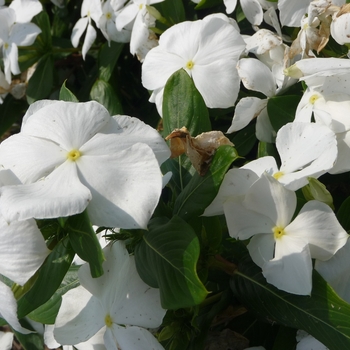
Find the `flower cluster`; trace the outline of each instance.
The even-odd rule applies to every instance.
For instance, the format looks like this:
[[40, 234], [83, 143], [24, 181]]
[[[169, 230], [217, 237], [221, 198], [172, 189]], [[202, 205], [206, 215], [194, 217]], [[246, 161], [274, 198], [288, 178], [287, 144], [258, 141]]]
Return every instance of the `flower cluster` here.
[[[350, 5], [344, 0], [215, 0], [84, 0], [79, 4], [69, 1], [14, 0], [8, 4], [0, 0], [0, 137], [0, 325], [8, 325], [27, 349], [33, 340], [37, 347], [113, 350], [211, 349], [224, 342], [225, 349], [242, 342], [241, 349], [280, 349], [282, 336], [288, 332], [288, 348], [309, 350], [313, 348], [345, 349], [350, 347], [348, 320], [350, 309], [349, 251], [350, 171]], [[0, 347], [9, 348], [14, 338], [0, 329]], [[27, 78], [19, 77], [22, 69]]]

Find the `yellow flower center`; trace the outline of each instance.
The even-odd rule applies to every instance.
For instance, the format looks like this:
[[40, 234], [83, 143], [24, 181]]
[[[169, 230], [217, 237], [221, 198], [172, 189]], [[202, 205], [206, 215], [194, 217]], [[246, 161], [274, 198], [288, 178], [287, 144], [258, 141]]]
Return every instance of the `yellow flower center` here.
[[190, 70], [194, 67], [194, 62], [191, 60], [186, 63], [186, 68]]
[[8, 49], [9, 45], [6, 41], [4, 44], [4, 48], [5, 50]]
[[280, 172], [275, 172], [277, 173], [273, 174], [273, 177], [277, 180], [283, 176], [285, 174], [283, 172], [279, 171]]
[[313, 105], [320, 96], [316, 94], [312, 95], [309, 99], [309, 103]]
[[274, 234], [274, 238], [277, 239], [282, 237], [285, 233], [284, 228], [277, 226], [275, 226], [272, 230]]
[[108, 20], [112, 18], [112, 16], [111, 12], [107, 12], [106, 15], [106, 17]]
[[139, 10], [142, 10], [143, 6], [143, 4], [140, 4], [139, 6]]
[[105, 323], [108, 328], [110, 328], [113, 324], [113, 320], [110, 315], [111, 314], [107, 314], [105, 317]]
[[68, 151], [67, 158], [68, 159], [72, 161], [76, 161], [79, 157], [80, 159], [81, 153], [79, 150], [75, 149], [74, 149], [69, 152]]

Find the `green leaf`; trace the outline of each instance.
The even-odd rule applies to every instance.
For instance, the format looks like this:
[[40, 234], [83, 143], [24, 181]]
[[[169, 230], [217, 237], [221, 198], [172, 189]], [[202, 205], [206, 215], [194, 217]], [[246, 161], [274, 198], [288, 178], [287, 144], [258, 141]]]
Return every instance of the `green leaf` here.
[[290, 122], [293, 122], [295, 118], [295, 113], [298, 105], [300, 101], [300, 96], [291, 95], [289, 96], [278, 96], [272, 97], [268, 99], [267, 108], [268, 113], [270, 121], [273, 127], [276, 132], [284, 125]]
[[57, 290], [48, 301], [27, 315], [32, 320], [44, 324], [54, 324], [55, 320], [61, 304], [62, 296], [71, 289], [79, 286], [78, 273], [80, 266], [72, 265], [69, 269], [62, 282], [60, 286]]
[[192, 228], [187, 223], [175, 215], [169, 222], [163, 218], [157, 218], [153, 219], [149, 227], [149, 231], [144, 234], [142, 242], [136, 246], [135, 253], [135, 260], [138, 272], [143, 280], [152, 287], [160, 289], [160, 294], [162, 307], [166, 309], [174, 309], [190, 307], [200, 304], [205, 298], [207, 294], [206, 289], [197, 276], [196, 267], [200, 251], [198, 238]]
[[198, 91], [189, 75], [182, 69], [180, 69], [169, 78], [164, 88], [163, 107], [163, 121], [164, 133], [167, 137], [174, 129], [185, 126], [193, 137], [203, 132], [210, 131], [211, 129], [211, 125], [207, 108], [202, 97]]
[[221, 0], [201, 0], [195, 7], [196, 10], [204, 9], [216, 6], [221, 4], [224, 2]]
[[214, 156], [208, 172], [203, 176], [201, 176], [196, 172], [188, 184], [177, 198], [174, 207], [174, 213], [186, 220], [202, 214], [207, 206], [213, 201], [217, 194], [223, 179], [232, 162], [238, 158], [237, 151], [231, 146], [225, 145], [218, 148]]
[[349, 233], [350, 231], [350, 214], [349, 216], [350, 208], [350, 196], [345, 199], [337, 212], [337, 214], [336, 215], [339, 222], [345, 230]]
[[269, 143], [261, 141], [260, 141], [258, 145], [258, 152], [257, 157], [259, 158], [267, 156], [272, 156], [276, 159], [277, 163], [279, 159], [279, 154], [274, 143]]
[[72, 246], [74, 250], [78, 255], [82, 259], [88, 262], [90, 267], [90, 271], [93, 278], [99, 277], [103, 275], [103, 269], [102, 264], [105, 259], [103, 253], [102, 249], [96, 234], [92, 227], [86, 209], [83, 213], [77, 214], [69, 217], [65, 224], [65, 228], [69, 234], [69, 239]]
[[239, 270], [231, 281], [231, 287], [236, 297], [249, 309], [259, 314], [267, 319], [271, 322], [276, 322], [285, 326], [304, 330], [313, 336], [325, 345], [331, 350], [350, 349], [350, 325], [349, 321], [350, 305], [343, 301], [315, 270], [313, 272], [313, 287], [311, 296], [303, 296], [293, 295], [279, 290], [266, 282], [259, 268], [252, 261], [242, 261]]
[[0, 106], [0, 137], [16, 122], [20, 122], [21, 117], [25, 112], [28, 107], [28, 105], [25, 101], [16, 99], [10, 95], [8, 95]]
[[36, 39], [36, 42], [41, 46], [44, 51], [45, 52], [50, 51], [52, 46], [51, 28], [49, 16], [48, 16], [47, 12], [43, 11], [40, 12], [40, 13], [33, 18], [32, 22], [36, 24], [40, 28], [42, 32], [40, 33]]
[[[14, 333], [17, 339], [21, 344], [24, 350], [44, 349], [44, 342], [43, 335], [40, 334], [35, 332], [33, 333], [27, 334], [23, 334], [16, 331], [14, 331]], [[21, 323], [24, 328], [35, 331], [34, 330], [33, 328], [27, 320], [21, 320]]]
[[183, 2], [182, 0], [167, 0], [163, 2], [155, 5], [158, 5], [156, 6], [155, 6], [166, 19], [172, 24], [174, 24], [182, 22], [186, 20], [186, 15], [184, 7]]
[[111, 41], [109, 46], [107, 42], [103, 45], [99, 53], [98, 61], [99, 69], [99, 78], [105, 81], [108, 82], [111, 77], [113, 71], [116, 64], [118, 60], [124, 45], [123, 43], [118, 43]]
[[244, 157], [252, 150], [255, 145], [257, 141], [255, 134], [255, 123], [252, 123], [243, 129], [237, 132], [233, 138], [231, 138], [232, 143], [234, 144], [237, 151], [240, 156]]
[[91, 99], [96, 101], [104, 105], [111, 115], [122, 114], [123, 112], [122, 105], [117, 94], [111, 85], [107, 82], [98, 78], [94, 84], [90, 92]]
[[71, 264], [74, 257], [74, 252], [67, 238], [65, 238], [58, 243], [46, 259], [43, 264], [31, 280], [29, 280], [23, 288], [25, 290], [30, 287], [28, 292], [21, 297], [18, 301], [18, 317], [22, 318], [49, 300], [52, 295], [53, 295], [60, 285]]
[[65, 80], [61, 87], [59, 95], [59, 100], [71, 102], [79, 102], [77, 98], [66, 86], [66, 80]]
[[[193, 137], [203, 132], [211, 130], [211, 125], [207, 108], [202, 97], [194, 85], [193, 81], [182, 68], [169, 78], [164, 89], [163, 108], [163, 133], [166, 137], [175, 129], [186, 127]], [[173, 161], [177, 163], [178, 170], [174, 172], [172, 182], [176, 183], [182, 190], [185, 182], [184, 176], [187, 172], [194, 173], [195, 171], [187, 156], [181, 156]]]
[[52, 90], [53, 86], [53, 80], [54, 60], [52, 54], [45, 54], [39, 61], [35, 71], [28, 83], [27, 92], [27, 99], [30, 104], [36, 101], [36, 100], [43, 99], [49, 96]]

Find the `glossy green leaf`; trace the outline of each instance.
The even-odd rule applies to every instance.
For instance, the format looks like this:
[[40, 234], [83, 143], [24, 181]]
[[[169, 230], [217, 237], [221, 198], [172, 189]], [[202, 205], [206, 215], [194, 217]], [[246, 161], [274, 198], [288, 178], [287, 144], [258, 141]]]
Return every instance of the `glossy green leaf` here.
[[52, 44], [51, 29], [50, 20], [48, 15], [46, 11], [42, 11], [34, 17], [32, 21], [34, 23], [41, 29], [41, 33], [37, 37], [36, 41], [41, 47], [44, 51], [45, 52], [49, 52], [51, 49]]
[[313, 287], [311, 296], [303, 296], [293, 295], [279, 290], [266, 282], [259, 268], [252, 262], [247, 260], [241, 262], [239, 270], [231, 280], [231, 287], [236, 297], [249, 309], [257, 313], [271, 322], [276, 322], [285, 326], [304, 330], [320, 341], [331, 350], [347, 349], [350, 348], [350, 325], [349, 321], [350, 305], [343, 301], [315, 270], [313, 272]]
[[170, 24], [174, 24], [182, 22], [186, 20], [186, 15], [184, 7], [183, 2], [182, 0], [167, 0], [156, 5], [155, 7], [158, 8], [163, 17], [165, 17]]
[[293, 122], [295, 117], [295, 113], [298, 105], [300, 101], [300, 96], [291, 95], [289, 96], [278, 96], [272, 97], [268, 99], [267, 108], [268, 113], [270, 121], [273, 127], [276, 132], [284, 125], [290, 122]]
[[105, 259], [103, 253], [102, 249], [96, 234], [92, 227], [86, 209], [83, 213], [77, 214], [69, 217], [65, 224], [65, 228], [69, 234], [69, 239], [72, 246], [74, 250], [80, 258], [89, 263], [91, 275], [94, 278], [100, 277], [103, 273], [103, 269], [102, 264]]
[[243, 129], [237, 132], [234, 137], [231, 138], [232, 143], [234, 144], [237, 151], [240, 156], [245, 157], [253, 148], [257, 142], [257, 139], [255, 135], [255, 123], [251, 123]]
[[77, 98], [66, 86], [66, 82], [65, 80], [61, 87], [59, 95], [59, 99], [63, 101], [74, 102], [79, 102]]
[[48, 301], [27, 315], [31, 320], [45, 324], [54, 324], [55, 320], [61, 304], [62, 296], [71, 289], [72, 289], [80, 285], [78, 278], [78, 271], [80, 266], [72, 265], [69, 269], [62, 282], [60, 286], [57, 290]]
[[67, 238], [65, 238], [58, 243], [46, 259], [43, 264], [31, 280], [29, 280], [24, 287], [24, 291], [27, 286], [30, 290], [18, 300], [18, 315], [20, 319], [25, 316], [30, 312], [34, 310], [49, 300], [59, 287], [71, 264], [74, 257], [74, 252]]
[[43, 99], [49, 96], [52, 90], [53, 86], [53, 80], [54, 62], [52, 54], [47, 54], [41, 58], [33, 74], [28, 83], [27, 92], [27, 99], [29, 103], [32, 103], [39, 99]]
[[91, 99], [96, 101], [104, 105], [111, 115], [122, 114], [123, 112], [121, 103], [117, 94], [111, 85], [107, 82], [99, 78], [94, 84], [91, 90], [90, 95]]
[[[43, 335], [35, 332], [27, 334], [23, 334], [16, 331], [14, 331], [14, 333], [17, 339], [21, 344], [23, 349], [26, 350], [32, 350], [43, 349], [45, 348], [44, 343]], [[35, 331], [34, 330], [33, 328], [27, 320], [21, 320], [21, 323], [24, 328]]]
[[169, 78], [164, 89], [163, 108], [163, 121], [164, 135], [169, 135], [174, 129], [186, 127], [193, 137], [203, 132], [210, 131], [211, 129], [211, 125], [207, 108], [202, 97], [198, 91], [189, 75], [182, 69], [180, 69]]
[[213, 200], [217, 194], [224, 176], [234, 160], [238, 158], [237, 151], [231, 146], [225, 145], [218, 148], [214, 156], [209, 169], [205, 176], [200, 176], [197, 172], [188, 184], [177, 198], [174, 207], [174, 213], [186, 220], [201, 215], [205, 209]]
[[278, 163], [279, 159], [279, 155], [276, 147], [274, 143], [269, 143], [261, 141], [260, 141], [258, 145], [258, 151], [257, 158], [259, 158], [267, 156], [273, 156], [276, 160]]
[[350, 231], [350, 214], [349, 216], [350, 210], [350, 195], [349, 197], [345, 199], [336, 214], [336, 215], [339, 222], [345, 230], [349, 233]]
[[118, 61], [119, 57], [124, 46], [124, 44], [111, 41], [109, 46], [107, 42], [103, 45], [99, 53], [98, 61], [99, 69], [99, 78], [105, 81], [108, 82], [111, 77], [113, 71], [117, 61]]
[[209, 8], [222, 4], [224, 2], [221, 0], [202, 0], [196, 5], [195, 9], [197, 10]]
[[135, 258], [137, 269], [141, 277], [146, 283], [155, 288], [159, 287], [162, 307], [166, 309], [174, 309], [190, 307], [199, 304], [205, 299], [207, 292], [204, 286], [197, 276], [196, 267], [200, 251], [198, 238], [192, 228], [187, 223], [175, 215], [170, 221], [163, 218], [155, 218], [149, 227], [149, 231], [144, 234], [142, 242], [136, 246], [135, 253]]

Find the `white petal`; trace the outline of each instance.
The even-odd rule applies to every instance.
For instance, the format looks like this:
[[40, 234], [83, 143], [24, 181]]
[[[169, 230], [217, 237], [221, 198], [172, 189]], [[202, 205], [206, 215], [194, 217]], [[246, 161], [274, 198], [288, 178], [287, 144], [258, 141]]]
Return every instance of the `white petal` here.
[[80, 38], [85, 30], [88, 24], [88, 18], [80, 18], [77, 22], [73, 28], [71, 36], [71, 40], [73, 47], [78, 47]]
[[22, 285], [30, 278], [41, 265], [49, 253], [42, 235], [37, 226], [34, 220], [15, 222], [8, 224], [0, 217], [0, 230], [1, 234], [0, 247], [0, 273], [9, 278], [16, 283]]
[[[151, 147], [159, 163], [162, 164], [170, 155], [170, 150], [166, 143], [159, 133], [154, 129], [140, 120], [138, 119], [123, 115], [115, 115], [105, 127], [100, 130], [101, 133], [113, 135], [114, 139], [107, 145], [106, 141], [101, 151], [105, 151], [108, 149], [109, 154], [126, 149], [139, 142], [144, 143]], [[97, 149], [95, 149], [93, 154], [96, 154]]]
[[139, 10], [136, 4], [132, 3], [130, 3], [125, 6], [117, 16], [116, 20], [116, 24], [117, 30], [121, 31], [124, 28], [130, 23], [134, 20]]
[[278, 171], [278, 170], [275, 158], [271, 156], [265, 156], [252, 161], [246, 164], [239, 169], [248, 169], [252, 170], [259, 178], [265, 172], [271, 175]]
[[303, 207], [296, 218], [285, 229], [286, 234], [307, 241], [309, 245], [312, 258], [316, 258], [320, 260], [326, 260], [331, 258], [340, 248], [344, 246], [348, 239], [348, 235], [339, 223], [335, 215], [328, 205], [318, 201], [308, 201]]
[[[335, 135], [330, 129], [322, 125], [311, 123], [299, 123], [295, 122], [286, 124], [278, 131], [276, 141], [276, 146], [280, 155], [282, 164], [279, 170], [287, 175], [278, 178], [282, 184], [288, 185], [288, 188], [295, 190], [307, 184], [307, 177], [312, 176], [316, 178], [331, 169], [337, 157], [337, 145]], [[296, 153], [300, 156], [295, 157]]]
[[191, 72], [196, 87], [201, 94], [206, 104], [210, 108], [227, 108], [234, 105], [238, 95], [239, 89], [239, 80], [234, 61], [224, 59], [222, 60], [218, 60], [209, 64], [204, 66], [195, 64]]
[[316, 260], [315, 264], [315, 268], [322, 276], [334, 289], [339, 296], [349, 303], [350, 301], [350, 274], [348, 273], [350, 266], [350, 240], [347, 240], [347, 243], [330, 259], [326, 261]]
[[19, 46], [29, 46], [33, 44], [37, 36], [37, 35], [41, 33], [41, 29], [36, 25], [33, 23], [18, 23], [14, 24], [11, 30], [10, 38], [9, 40]]
[[251, 24], [256, 25], [260, 25], [263, 19], [263, 11], [260, 2], [257, 0], [241, 0], [240, 3], [243, 11], [247, 19]]
[[263, 233], [272, 234], [272, 230], [275, 224], [270, 218], [263, 215], [254, 211], [247, 209], [242, 203], [242, 197], [234, 197], [229, 199], [223, 204], [225, 216], [230, 236], [236, 238], [238, 238], [242, 240], [247, 239], [256, 234], [261, 234]]
[[331, 170], [329, 170], [329, 173], [333, 174], [337, 174], [346, 172], [350, 170], [350, 161], [349, 163], [350, 155], [350, 131], [347, 131], [347, 132], [336, 134], [338, 150], [338, 156], [336, 161], [335, 164]]
[[232, 169], [227, 172], [223, 180], [217, 195], [211, 204], [204, 210], [203, 216], [212, 216], [224, 214], [223, 206], [226, 200], [232, 197], [243, 195], [246, 193], [254, 181], [258, 180], [258, 177], [253, 171], [244, 169]]
[[34, 16], [41, 12], [42, 10], [42, 6], [39, 0], [13, 0], [10, 5], [9, 7], [13, 9], [16, 13], [16, 22], [19, 23], [23, 23], [30, 22]]
[[142, 281], [137, 272], [135, 264], [134, 257], [130, 257], [123, 243], [119, 241], [109, 245], [104, 248], [104, 253], [106, 260], [103, 264], [104, 275], [96, 279], [91, 277], [88, 264], [84, 264], [79, 271], [79, 278], [83, 286], [99, 299], [109, 313], [114, 323], [126, 325], [135, 325], [143, 327], [152, 328], [159, 327], [165, 314], [165, 310], [161, 308], [159, 290], [151, 288]]
[[[149, 220], [158, 202], [162, 187], [162, 177], [158, 163], [151, 148], [145, 144], [136, 144], [126, 150], [119, 151], [118, 153], [106, 156], [97, 156], [93, 155], [94, 150], [102, 149], [104, 145], [104, 138], [101, 133], [80, 149], [90, 155], [79, 158], [78, 162], [79, 176], [81, 181], [91, 190], [92, 198], [88, 208], [89, 215], [92, 223], [99, 226], [104, 226], [124, 228], [146, 228]], [[103, 173], [95, 170], [103, 169]]]
[[20, 74], [20, 71], [18, 63], [18, 48], [16, 44], [15, 43], [11, 43], [6, 51], [6, 55], [3, 56], [5, 56], [4, 59], [8, 60], [10, 67], [11, 72], [16, 75], [16, 74]]
[[264, 108], [258, 116], [257, 118], [256, 127], [256, 135], [257, 139], [264, 142], [273, 143], [275, 142], [276, 133], [270, 121], [269, 114], [268, 116], [267, 108]]
[[226, 13], [230, 14], [231, 13], [235, 10], [237, 4], [237, 0], [224, 0], [224, 3], [226, 7]]
[[164, 350], [163, 346], [159, 343], [157, 339], [147, 330], [143, 328], [132, 326], [134, 327], [124, 327], [118, 326], [113, 328], [113, 332], [118, 342], [119, 348], [123, 349], [142, 350]]
[[312, 265], [310, 253], [307, 245], [298, 239], [297, 239], [284, 235], [276, 241], [275, 253], [276, 257], [272, 260], [265, 263], [263, 267], [263, 274], [268, 282], [272, 284], [278, 288], [287, 292], [299, 295], [310, 295], [312, 287]]
[[231, 133], [242, 129], [249, 124], [250, 121], [259, 115], [264, 108], [266, 108], [267, 100], [262, 100], [256, 97], [245, 97], [240, 100], [236, 106], [235, 111], [231, 125], [227, 132], [227, 133]]
[[142, 83], [144, 87], [150, 90], [155, 90], [155, 89], [164, 87], [169, 77], [175, 72], [181, 68], [185, 66], [186, 62], [183, 58], [171, 53], [164, 51], [162, 47], [158, 46], [151, 50], [146, 56], [142, 66]]
[[274, 78], [269, 68], [265, 64], [258, 60], [253, 58], [246, 58], [238, 61], [237, 66], [238, 72], [243, 84], [247, 89], [261, 92], [268, 97], [274, 96], [276, 92], [276, 83]]
[[110, 120], [110, 115], [104, 106], [94, 101], [79, 103], [60, 101], [53, 103], [47, 104], [38, 110], [28, 118], [22, 128], [22, 133], [54, 141], [68, 152], [74, 149], [78, 149], [104, 127]]
[[91, 198], [91, 192], [79, 181], [75, 164], [68, 160], [56, 169], [47, 177], [35, 183], [25, 185], [9, 186], [5, 186], [0, 189], [0, 209], [4, 219], [8, 222], [15, 220], [25, 220], [33, 217], [38, 219], [63, 217], [80, 213], [87, 207]]
[[274, 255], [275, 246], [275, 242], [272, 230], [271, 232], [266, 234], [258, 234], [252, 237], [247, 247], [250, 255], [255, 264], [259, 266], [259, 267], [263, 267], [266, 262], [273, 259]]
[[24, 183], [31, 183], [51, 173], [54, 169], [65, 161], [67, 152], [61, 148], [55, 143], [41, 138], [33, 137], [20, 133], [12, 136], [2, 142], [0, 146], [0, 164], [6, 168], [12, 170], [15, 175]]
[[70, 290], [62, 296], [62, 303], [55, 322], [54, 337], [58, 343], [65, 345], [74, 345], [86, 341], [96, 334], [104, 325], [105, 310], [101, 308], [102, 306], [98, 300], [89, 293], [86, 289], [79, 285], [78, 287]]
[[97, 36], [97, 33], [93, 26], [90, 24], [88, 24], [86, 33], [82, 49], [82, 55], [84, 60], [85, 58], [87, 53], [91, 47], [95, 40]]
[[9, 325], [14, 329], [19, 332], [25, 334], [31, 333], [31, 332], [23, 328], [20, 324], [17, 317], [17, 303], [12, 291], [11, 292], [11, 288], [6, 285], [0, 281], [0, 317], [6, 320]]
[[279, 226], [284, 228], [290, 221], [294, 213], [296, 206], [296, 196], [294, 192], [288, 190], [275, 179], [266, 173], [264, 173], [259, 180], [256, 181], [251, 187], [243, 202], [245, 207], [250, 210], [252, 210], [270, 219], [275, 224], [272, 226]]
[[4, 350], [11, 350], [12, 348], [13, 341], [14, 337], [14, 334], [11, 332], [4, 332], [0, 331], [0, 348]]
[[307, 13], [307, 9], [309, 5], [312, 0], [296, 0], [292, 1], [288, 0], [280, 0], [278, 3], [278, 8], [280, 11], [280, 19], [283, 26], [297, 27], [300, 26], [300, 22], [304, 14]]
[[333, 21], [332, 19], [330, 29], [331, 35], [338, 44], [343, 45], [346, 43], [349, 43], [349, 35], [350, 35], [349, 31], [349, 27], [350, 23], [349, 24], [350, 17], [349, 13], [344, 13], [338, 17], [337, 15], [333, 16]]

